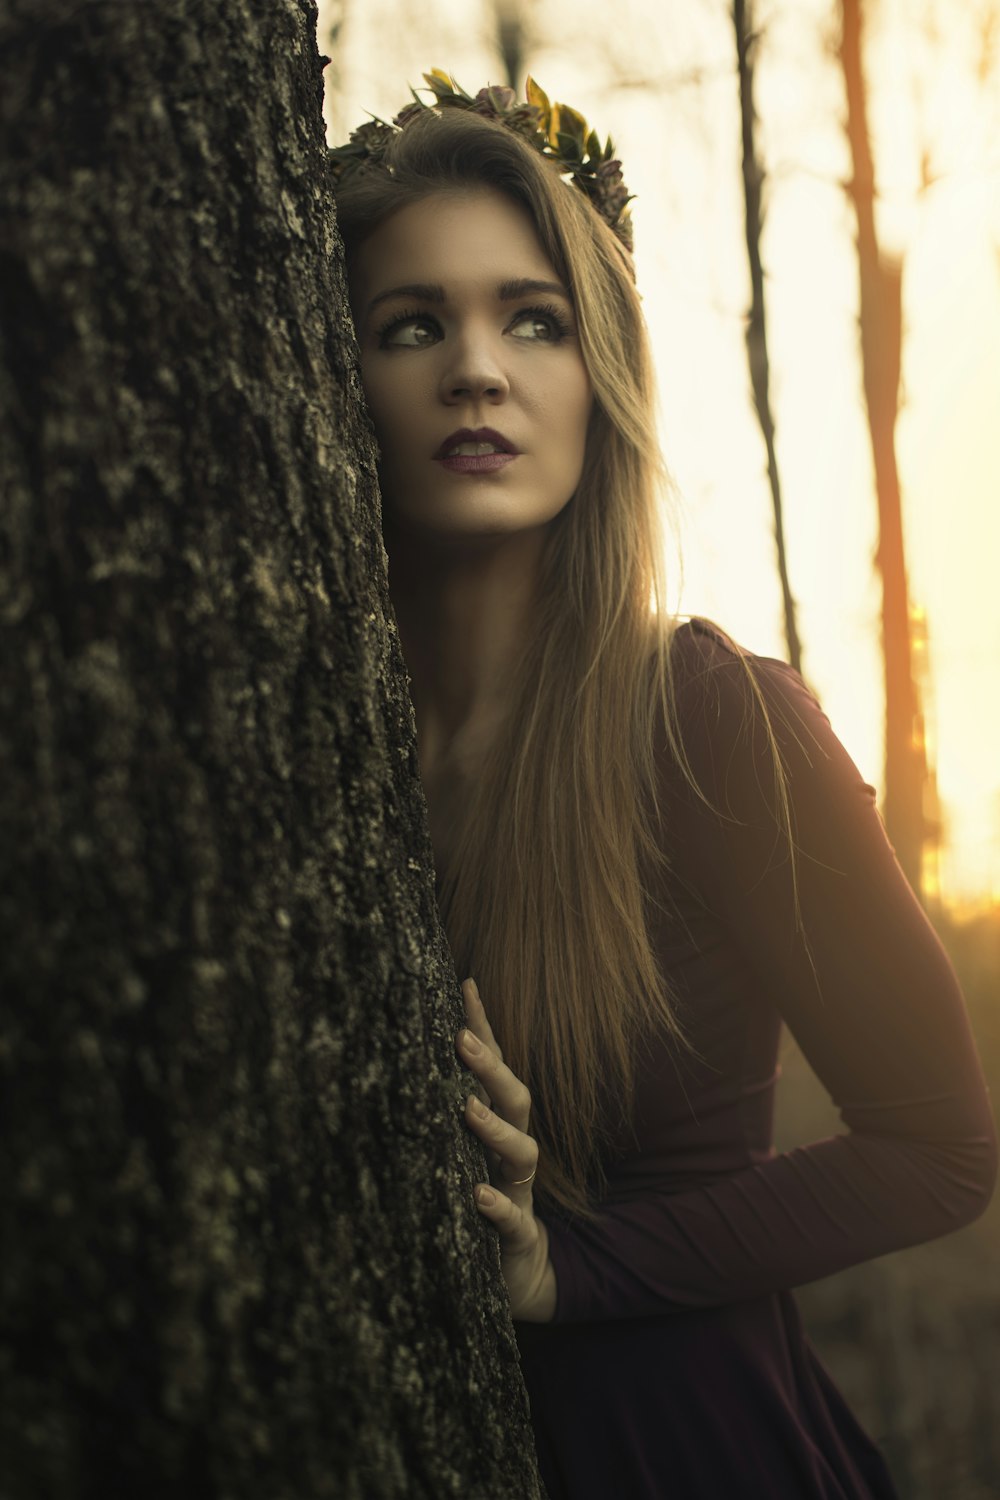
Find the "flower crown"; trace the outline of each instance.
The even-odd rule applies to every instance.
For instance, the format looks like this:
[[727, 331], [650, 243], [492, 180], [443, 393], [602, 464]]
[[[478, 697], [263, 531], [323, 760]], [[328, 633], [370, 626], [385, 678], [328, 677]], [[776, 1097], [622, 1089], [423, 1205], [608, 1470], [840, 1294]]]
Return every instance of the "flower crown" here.
[[391, 139], [427, 111], [459, 108], [502, 123], [557, 166], [587, 197], [629, 253], [633, 249], [631, 219], [627, 206], [632, 199], [626, 188], [610, 136], [602, 148], [596, 132], [589, 129], [583, 116], [566, 104], [551, 103], [543, 90], [529, 76], [526, 82], [526, 101], [518, 103], [513, 88], [487, 85], [474, 97], [465, 92], [451, 76], [436, 68], [423, 76], [435, 102], [425, 104], [411, 87], [414, 102], [404, 107], [390, 125], [376, 116], [352, 132], [348, 143], [330, 151], [335, 183], [382, 164]]

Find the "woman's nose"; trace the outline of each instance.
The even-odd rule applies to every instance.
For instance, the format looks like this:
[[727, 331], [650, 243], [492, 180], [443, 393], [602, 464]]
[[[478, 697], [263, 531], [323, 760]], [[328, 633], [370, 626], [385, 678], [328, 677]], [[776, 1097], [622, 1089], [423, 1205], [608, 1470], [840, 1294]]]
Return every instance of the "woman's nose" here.
[[442, 374], [441, 397], [448, 403], [464, 400], [485, 398], [494, 401], [503, 400], [509, 392], [509, 382], [503, 370], [501, 362], [490, 340], [481, 337], [474, 339], [460, 339], [455, 342], [452, 358], [448, 361]]

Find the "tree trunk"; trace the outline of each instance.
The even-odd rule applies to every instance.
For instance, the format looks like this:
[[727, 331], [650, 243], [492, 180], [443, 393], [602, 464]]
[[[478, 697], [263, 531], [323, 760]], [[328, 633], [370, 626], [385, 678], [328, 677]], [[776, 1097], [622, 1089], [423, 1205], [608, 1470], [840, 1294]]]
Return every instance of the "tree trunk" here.
[[528, 46], [522, 0], [493, 0], [493, 18], [497, 50], [502, 58], [506, 85], [520, 94], [526, 70], [526, 58]]
[[796, 607], [789, 580], [784, 534], [781, 486], [775, 446], [775, 432], [769, 392], [769, 369], [763, 272], [760, 246], [762, 227], [762, 191], [763, 173], [755, 147], [755, 113], [753, 89], [753, 53], [756, 43], [748, 0], [732, 0], [740, 92], [746, 240], [751, 281], [751, 305], [746, 332], [746, 344], [754, 403], [765, 444], [774, 518], [774, 530], [789, 663], [797, 672], [802, 669], [801, 649], [796, 620]]
[[876, 557], [883, 588], [882, 626], [886, 712], [884, 820], [898, 860], [915, 891], [920, 892], [924, 830], [923, 803], [926, 761], [912, 660], [910, 619], [899, 479], [894, 444], [901, 363], [902, 319], [902, 264], [881, 254], [876, 234], [874, 169], [869, 137], [862, 55], [862, 13], [860, 0], [842, 0], [841, 56], [847, 96], [847, 129], [852, 161], [850, 193], [856, 216], [860, 293], [860, 326], [863, 378], [872, 447], [879, 518], [879, 537]]
[[475, 1213], [471, 1191], [486, 1165], [462, 1118], [469, 1078], [453, 1053], [462, 1005], [440, 925], [405, 673], [387, 595], [372, 441], [363, 409], [327, 176], [313, 0], [9, 0], [0, 14], [0, 485], [0, 606], [6, 651], [0, 685], [0, 1108], [2, 1112], [0, 1463], [4, 1500], [83, 1497], [507, 1497], [541, 1495], [495, 1234]]

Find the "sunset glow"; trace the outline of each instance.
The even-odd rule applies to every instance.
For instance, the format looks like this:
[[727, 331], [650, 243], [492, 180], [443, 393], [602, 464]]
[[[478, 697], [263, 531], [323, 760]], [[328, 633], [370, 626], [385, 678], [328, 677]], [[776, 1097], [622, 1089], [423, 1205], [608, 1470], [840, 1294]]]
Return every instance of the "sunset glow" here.
[[[1000, 66], [971, 6], [961, 14], [941, 0], [917, 7], [882, 0], [866, 55], [882, 246], [903, 259], [904, 337], [901, 407], [896, 433], [912, 604], [923, 613], [927, 638], [921, 676], [946, 844], [927, 869], [928, 889], [950, 902], [1000, 899], [1000, 363]], [[752, 650], [785, 656], [763, 445], [750, 400], [742, 330], [749, 297], [739, 159], [739, 117], [732, 24], [726, 5], [620, 3], [609, 35], [606, 9], [585, 0], [538, 0], [524, 11], [533, 41], [527, 64], [552, 97], [570, 101], [616, 140], [634, 202], [638, 277], [658, 359], [664, 445], [674, 480], [684, 571], [673, 605], [715, 618]], [[874, 486], [859, 364], [854, 226], [843, 184], [849, 174], [842, 81], [835, 53], [838, 9], [824, 0], [803, 0], [794, 7], [761, 6], [757, 78], [758, 146], [768, 173], [763, 251], [777, 444], [786, 515], [788, 556], [808, 679], [865, 777], [882, 790], [882, 696]], [[424, 68], [445, 67], [468, 89], [504, 79], [490, 36], [492, 6], [471, 26], [468, 0], [431, 0], [418, 17], [388, 0], [371, 0], [348, 17], [328, 79], [329, 139], [339, 142], [370, 111], [391, 119]]]

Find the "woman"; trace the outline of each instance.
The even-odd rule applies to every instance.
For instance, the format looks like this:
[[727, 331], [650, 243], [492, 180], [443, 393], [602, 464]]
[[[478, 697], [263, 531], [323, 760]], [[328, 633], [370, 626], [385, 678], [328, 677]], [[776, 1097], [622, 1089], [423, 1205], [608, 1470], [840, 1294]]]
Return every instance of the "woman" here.
[[[364, 386], [379, 442], [390, 588], [409, 669], [443, 916], [459, 969], [478, 975], [463, 986], [472, 1044], [457, 1047], [492, 1108], [470, 1093], [465, 1116], [492, 1164], [477, 1206], [498, 1231], [544, 1481], [552, 1500], [888, 1497], [895, 1493], [881, 1456], [846, 1407], [804, 1335], [790, 1289], [855, 1263], [962, 1227], [986, 1207], [996, 1175], [996, 1134], [956, 977], [894, 859], [867, 787], [799, 677], [783, 664], [749, 655], [705, 622], [671, 620], [664, 604], [651, 367], [632, 268], [626, 200], [618, 164], [578, 117], [530, 85], [528, 106], [499, 89], [471, 98], [434, 73], [435, 107], [409, 106], [392, 127], [375, 121], [333, 155]], [[782, 1019], [839, 1105], [848, 1133], [776, 1156], [769, 1131]]]

